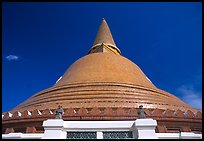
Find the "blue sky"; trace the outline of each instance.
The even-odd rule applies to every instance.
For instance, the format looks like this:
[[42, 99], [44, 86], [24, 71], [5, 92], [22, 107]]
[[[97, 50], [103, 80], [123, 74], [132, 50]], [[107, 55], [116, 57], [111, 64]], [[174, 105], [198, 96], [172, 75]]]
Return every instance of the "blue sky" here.
[[158, 88], [173, 94], [195, 108], [202, 109], [202, 2], [196, 2], [126, 2], [68, 2], [16, 2], [3, 2], [2, 5], [2, 112], [8, 111], [15, 107], [37, 92], [41, 91], [54, 85], [58, 78], [63, 75], [67, 68], [78, 59], [86, 55], [93, 43], [102, 18], [105, 18], [111, 31], [115, 42], [117, 46], [121, 51], [123, 56], [137, 64], [154, 84]]

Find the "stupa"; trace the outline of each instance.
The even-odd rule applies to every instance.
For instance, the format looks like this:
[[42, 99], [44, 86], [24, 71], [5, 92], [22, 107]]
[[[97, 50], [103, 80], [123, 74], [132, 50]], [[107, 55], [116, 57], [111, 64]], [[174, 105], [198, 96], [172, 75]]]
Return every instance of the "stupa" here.
[[64, 110], [63, 120], [92, 120], [107, 120], [111, 121], [116, 120], [133, 120], [138, 119], [137, 110], [141, 104], [146, 112], [146, 117], [155, 119], [159, 123], [155, 131], [159, 133], [176, 132], [180, 131], [187, 132], [202, 132], [202, 114], [201, 110], [196, 109], [190, 106], [175, 96], [156, 87], [136, 64], [121, 55], [121, 52], [114, 42], [112, 35], [105, 19], [103, 19], [100, 26], [93, 45], [88, 52], [87, 55], [79, 59], [70, 66], [59, 80], [53, 86], [33, 95], [25, 101], [10, 111], [2, 113], [2, 133], [20, 132], [25, 133], [41, 133], [45, 131], [42, 126], [43, 120], [56, 118], [54, 114], [57, 107], [61, 105]]

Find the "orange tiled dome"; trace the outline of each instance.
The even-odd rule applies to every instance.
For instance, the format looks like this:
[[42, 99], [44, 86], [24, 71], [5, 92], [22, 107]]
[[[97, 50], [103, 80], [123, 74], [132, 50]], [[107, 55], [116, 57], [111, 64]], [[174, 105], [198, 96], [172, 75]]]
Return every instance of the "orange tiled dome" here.
[[139, 67], [135, 64], [126, 58], [122, 56], [111, 53], [95, 53], [84, 56], [71, 65], [62, 77], [56, 84], [55, 87], [57, 86], [64, 85], [71, 83], [80, 82], [86, 83], [91, 82], [106, 82], [123, 83], [136, 85], [149, 88], [156, 89], [156, 88], [148, 79]]
[[37, 109], [42, 110], [48, 108], [54, 109], [56, 107], [60, 104], [65, 108], [70, 108], [72, 107], [77, 108], [106, 107], [138, 107], [142, 104], [146, 108], [151, 108], [170, 109], [172, 110], [179, 109], [183, 111], [187, 109], [196, 111], [188, 105], [183, 102], [176, 97], [168, 93], [161, 90], [157, 89], [145, 75], [138, 66], [126, 58], [112, 53], [93, 53], [81, 58], [74, 63], [69, 68], [58, 82], [52, 87], [34, 95], [13, 110], [20, 110], [18, 111], [27, 110], [32, 110]]

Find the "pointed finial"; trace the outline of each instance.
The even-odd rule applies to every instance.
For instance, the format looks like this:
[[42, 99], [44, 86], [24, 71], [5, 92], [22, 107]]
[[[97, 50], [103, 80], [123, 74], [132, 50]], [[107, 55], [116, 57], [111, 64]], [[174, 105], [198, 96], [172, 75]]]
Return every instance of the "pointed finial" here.
[[97, 34], [93, 45], [94, 47], [94, 45], [103, 43], [110, 44], [114, 46], [116, 46], [111, 33], [107, 23], [105, 19], [103, 18], [102, 17], [102, 21]]
[[102, 45], [102, 43], [106, 45], [110, 48], [112, 48], [112, 50], [116, 50], [117, 54], [121, 54], [120, 50], [116, 47], [116, 45], [114, 41], [111, 33], [107, 23], [105, 19], [106, 18], [102, 18], [102, 22], [101, 23], [95, 39], [95, 40], [91, 49], [89, 52], [89, 54], [91, 50]]

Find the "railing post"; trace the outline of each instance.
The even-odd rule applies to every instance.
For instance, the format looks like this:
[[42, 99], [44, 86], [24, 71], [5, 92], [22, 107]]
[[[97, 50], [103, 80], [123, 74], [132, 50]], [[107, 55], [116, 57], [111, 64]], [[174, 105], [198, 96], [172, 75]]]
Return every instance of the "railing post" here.
[[65, 130], [64, 129], [64, 121], [61, 119], [49, 119], [43, 122], [43, 126], [45, 130], [44, 135], [42, 139], [66, 139], [66, 134], [67, 134]]
[[135, 128], [137, 129], [138, 135], [138, 139], [158, 139], [157, 135], [156, 137], [155, 129], [157, 125], [157, 121], [152, 119], [137, 119], [135, 122]]

